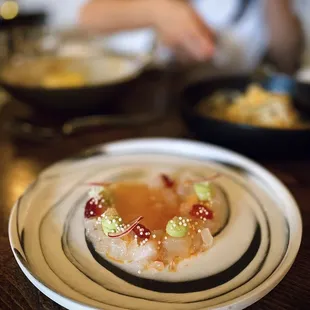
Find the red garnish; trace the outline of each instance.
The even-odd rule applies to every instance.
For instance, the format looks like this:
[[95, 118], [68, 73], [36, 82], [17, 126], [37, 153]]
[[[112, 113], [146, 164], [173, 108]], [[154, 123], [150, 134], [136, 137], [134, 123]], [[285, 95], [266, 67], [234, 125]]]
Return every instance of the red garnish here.
[[133, 230], [134, 232], [137, 236], [138, 237], [142, 239], [149, 239], [151, 236], [151, 231], [143, 225], [142, 224], [138, 224], [138, 226], [137, 224]]
[[88, 200], [85, 206], [84, 214], [85, 218], [99, 217], [100, 216], [106, 211], [106, 208], [102, 200], [96, 200], [93, 198], [92, 198]]
[[196, 218], [199, 218], [203, 220], [212, 219], [214, 215], [212, 210], [206, 206], [202, 204], [194, 204], [192, 207], [191, 212], [190, 210], [190, 215]]
[[164, 174], [161, 174], [161, 178], [164, 184], [167, 188], [172, 188], [174, 185], [174, 181], [168, 176]]
[[130, 226], [125, 230], [121, 232], [115, 233], [109, 233], [108, 236], [112, 238], [119, 238], [124, 236], [131, 232], [138, 224], [143, 218], [144, 217], [140, 216], [138, 218], [134, 220], [129, 224]]

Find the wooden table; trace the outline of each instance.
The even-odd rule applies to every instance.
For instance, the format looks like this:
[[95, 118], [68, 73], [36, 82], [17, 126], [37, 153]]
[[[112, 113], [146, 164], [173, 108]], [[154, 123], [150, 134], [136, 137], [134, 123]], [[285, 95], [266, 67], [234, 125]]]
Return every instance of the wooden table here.
[[[24, 142], [17, 142], [11, 139], [7, 133], [0, 129], [0, 205], [0, 309], [45, 309], [49, 310], [62, 308], [46, 297], [33, 286], [20, 270], [14, 258], [9, 245], [7, 228], [9, 216], [13, 204], [26, 188], [38, 175], [42, 169], [55, 162], [80, 151], [92, 145], [126, 138], [159, 136], [174, 137], [187, 137], [187, 132], [176, 113], [169, 113], [168, 117], [158, 123], [141, 128], [125, 128], [98, 130], [91, 134], [87, 133], [40, 145], [35, 145]], [[271, 293], [251, 307], [251, 309], [284, 309], [289, 310], [310, 309], [310, 159], [305, 161], [264, 161], [260, 163], [277, 176], [290, 190], [295, 197], [302, 212], [304, 228], [304, 235], [301, 247], [296, 261], [286, 277]], [[0, 125], [13, 113], [13, 107], [8, 106], [0, 115]], [[140, 99], [145, 101], [145, 98], [141, 92]]]

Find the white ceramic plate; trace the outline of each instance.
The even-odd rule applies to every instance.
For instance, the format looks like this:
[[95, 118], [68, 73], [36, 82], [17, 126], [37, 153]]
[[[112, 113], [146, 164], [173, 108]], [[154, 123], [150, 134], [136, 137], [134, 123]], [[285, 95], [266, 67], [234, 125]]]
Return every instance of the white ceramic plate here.
[[[132, 309], [155, 310], [228, 309], [243, 309], [261, 298], [277, 285], [289, 270], [297, 254], [301, 242], [302, 230], [301, 216], [295, 201], [286, 188], [270, 173], [252, 161], [235, 153], [211, 145], [181, 140], [161, 139], [144, 139], [123, 141], [104, 145], [90, 151], [79, 157], [69, 159], [52, 166], [43, 172], [13, 207], [9, 225], [9, 236], [12, 249], [19, 266], [31, 282], [46, 295], [59, 304], [69, 309]], [[221, 176], [216, 182], [226, 191], [230, 205], [230, 217], [225, 227], [215, 238], [214, 246], [203, 256], [194, 261], [180, 277], [151, 280], [131, 275], [110, 264], [102, 263], [90, 250], [85, 240], [83, 224], [83, 210], [88, 189], [85, 184], [90, 181], [102, 180], [125, 171], [138, 169], [146, 165], [157, 166], [167, 170], [171, 167], [190, 167], [207, 172], [220, 172]]]

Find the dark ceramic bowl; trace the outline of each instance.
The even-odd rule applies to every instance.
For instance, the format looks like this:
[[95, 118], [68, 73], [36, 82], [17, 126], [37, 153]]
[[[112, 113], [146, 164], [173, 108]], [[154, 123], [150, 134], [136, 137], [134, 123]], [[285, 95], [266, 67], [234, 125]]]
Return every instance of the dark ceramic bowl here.
[[[40, 111], [86, 113], [96, 110], [103, 111], [108, 105], [115, 104], [116, 96], [122, 94], [127, 86], [138, 77], [147, 65], [147, 60], [140, 56], [117, 53], [103, 44], [105, 37], [92, 35], [74, 30], [70, 31], [57, 31], [41, 28], [28, 31], [20, 31], [18, 38], [12, 38], [12, 42], [20, 42], [18, 46], [14, 45], [8, 59], [1, 61], [0, 84], [11, 96], [33, 108]], [[47, 72], [41, 67], [43, 58], [43, 68], [46, 68], [45, 58], [51, 59], [59, 69], [59, 63], [65, 63], [70, 62], [70, 68], [86, 77], [86, 82], [80, 87], [42, 87], [42, 81]], [[82, 71], [76, 71], [75, 65]]]
[[299, 100], [299, 103], [300, 107], [308, 113], [310, 114], [310, 83], [302, 82], [301, 81], [296, 83], [296, 95]]
[[[252, 81], [249, 77], [243, 77], [237, 76], [203, 81], [187, 87], [182, 94], [182, 102], [181, 109], [183, 118], [191, 133], [197, 138], [201, 140], [223, 146], [253, 157], [269, 157], [267, 158], [277, 157], [290, 158], [295, 156], [299, 157], [304, 155], [309, 158], [310, 150], [310, 129], [299, 129], [289, 130], [271, 129], [228, 122], [201, 115], [195, 108], [200, 101], [205, 98], [220, 90], [233, 90], [244, 91]], [[303, 114], [307, 113], [306, 117], [310, 116], [306, 111], [302, 109], [298, 99], [295, 94], [295, 86], [289, 83], [286, 86], [294, 99], [295, 106]], [[281, 84], [282, 90], [285, 84], [282, 79], [277, 83], [275, 75], [271, 81], [263, 85], [271, 91], [274, 86], [278, 91]]]
[[7, 91], [11, 96], [19, 101], [24, 103], [37, 110], [42, 111], [65, 112], [88, 112], [103, 109], [112, 104], [117, 95], [123, 93], [130, 84], [134, 80], [139, 76], [143, 69], [141, 65], [133, 63], [132, 68], [126, 72], [122, 73], [112, 81], [102, 82], [91, 84], [80, 87], [73, 87], [47, 88], [39, 86], [25, 86], [21, 84], [17, 84], [11, 83], [4, 78], [0, 79], [0, 86]]

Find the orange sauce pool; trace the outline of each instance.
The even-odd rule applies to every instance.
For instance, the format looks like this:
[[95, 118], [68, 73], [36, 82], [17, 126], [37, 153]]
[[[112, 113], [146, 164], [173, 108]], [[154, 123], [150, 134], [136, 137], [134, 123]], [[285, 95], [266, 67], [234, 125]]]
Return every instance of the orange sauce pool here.
[[178, 196], [170, 189], [159, 189], [149, 188], [147, 185], [138, 183], [120, 183], [115, 185], [111, 188], [114, 199], [116, 209], [125, 224], [130, 222], [139, 216], [143, 216], [144, 218], [141, 223], [151, 230], [160, 230], [165, 229], [167, 222], [175, 216], [179, 214], [179, 210], [180, 202]]

